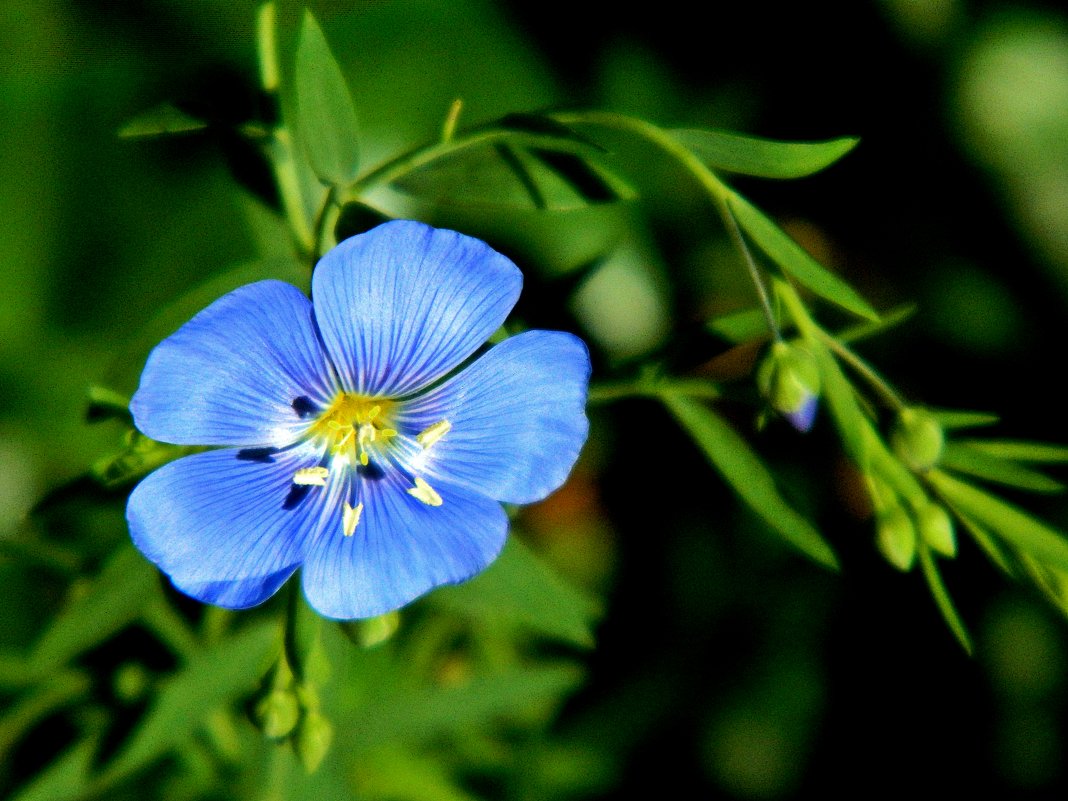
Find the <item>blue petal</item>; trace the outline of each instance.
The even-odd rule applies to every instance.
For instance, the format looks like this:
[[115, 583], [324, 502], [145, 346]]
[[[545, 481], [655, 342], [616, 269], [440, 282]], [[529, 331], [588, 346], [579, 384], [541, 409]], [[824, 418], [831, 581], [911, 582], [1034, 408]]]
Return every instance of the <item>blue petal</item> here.
[[330, 487], [296, 487], [291, 480], [296, 469], [316, 465], [318, 456], [309, 448], [278, 452], [225, 449], [195, 454], [170, 463], [153, 472], [134, 489], [127, 506], [127, 519], [134, 544], [169, 577], [178, 589], [201, 601], [231, 608], [242, 608], [258, 604], [271, 596], [294, 571], [302, 559], [307, 543], [326, 516], [322, 511], [337, 502]]
[[449, 372], [477, 349], [502, 324], [521, 292], [522, 276], [513, 263], [477, 239], [410, 221], [393, 221], [342, 242], [319, 261], [313, 279], [313, 299], [323, 339], [345, 389], [359, 394], [397, 396], [415, 391]]
[[466, 580], [488, 566], [498, 556], [507, 536], [507, 517], [500, 505], [486, 497], [447, 485], [435, 486], [443, 504], [432, 508], [406, 493], [411, 484], [397, 470], [390, 470], [378, 480], [360, 482], [359, 499], [365, 506], [353, 536], [343, 536], [339, 526], [326, 526], [309, 550], [302, 571], [302, 584], [309, 604], [324, 616], [340, 619], [364, 618], [379, 615], [400, 607], [437, 586]]
[[814, 395], [808, 395], [796, 410], [784, 413], [785, 417], [795, 429], [802, 433], [806, 433], [812, 428], [818, 408], [818, 397]]
[[448, 420], [452, 428], [426, 451], [419, 449], [410, 454], [411, 467], [418, 473], [477, 491], [502, 502], [527, 503], [539, 500], [561, 486], [575, 463], [588, 432], [588, 421], [584, 412], [590, 372], [589, 354], [583, 341], [568, 333], [550, 331], [531, 331], [510, 338], [497, 345], [456, 376], [424, 395], [406, 403], [396, 422], [413, 435], [442, 420]]
[[309, 410], [327, 405], [335, 393], [335, 383], [317, 332], [311, 302], [296, 287], [279, 281], [264, 281], [241, 287], [214, 302], [155, 348], [147, 360], [138, 390], [130, 405], [137, 427], [152, 439], [189, 445], [284, 446], [294, 442], [306, 427]]

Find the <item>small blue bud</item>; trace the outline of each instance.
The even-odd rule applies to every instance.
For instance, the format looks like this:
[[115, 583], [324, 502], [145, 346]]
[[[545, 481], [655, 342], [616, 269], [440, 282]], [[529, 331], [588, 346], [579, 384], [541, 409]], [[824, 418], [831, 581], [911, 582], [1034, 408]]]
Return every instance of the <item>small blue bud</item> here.
[[773, 409], [780, 414], [798, 431], [805, 432], [811, 429], [817, 412], [821, 381], [817, 362], [811, 352], [799, 342], [780, 342], [773, 343], [768, 353], [758, 368], [756, 377], [758, 388]]

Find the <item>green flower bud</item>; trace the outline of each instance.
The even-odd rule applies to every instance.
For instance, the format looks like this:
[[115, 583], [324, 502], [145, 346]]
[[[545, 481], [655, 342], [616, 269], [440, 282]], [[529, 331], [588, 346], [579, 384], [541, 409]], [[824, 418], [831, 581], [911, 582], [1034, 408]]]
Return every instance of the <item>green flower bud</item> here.
[[810, 351], [801, 343], [780, 341], [774, 343], [758, 368], [756, 378], [758, 388], [771, 407], [784, 416], [798, 430], [804, 432], [811, 428], [817, 408], [821, 384], [818, 364]]
[[899, 411], [890, 434], [890, 441], [895, 454], [914, 471], [924, 472], [934, 466], [940, 458], [945, 442], [944, 433], [940, 424], [934, 416], [920, 407], [906, 407]]
[[332, 724], [317, 711], [306, 712], [297, 729], [293, 742], [294, 750], [307, 773], [314, 773], [330, 749], [334, 732]]
[[915, 560], [917, 548], [917, 534], [915, 526], [905, 509], [896, 503], [887, 507], [878, 514], [876, 522], [876, 539], [879, 549], [888, 562], [901, 571], [906, 572], [910, 570]]
[[253, 710], [253, 717], [257, 726], [267, 738], [279, 740], [288, 736], [296, 728], [300, 715], [300, 710], [297, 698], [291, 690], [276, 689], [268, 693], [257, 702]]
[[956, 544], [954, 526], [952, 519], [948, 513], [940, 504], [932, 502], [922, 507], [916, 515], [919, 532], [924, 541], [935, 551], [947, 557], [953, 557], [956, 553]]
[[116, 671], [113, 677], [113, 690], [116, 698], [125, 703], [133, 703], [143, 698], [149, 686], [150, 681], [148, 673], [140, 663], [128, 662], [120, 666]]

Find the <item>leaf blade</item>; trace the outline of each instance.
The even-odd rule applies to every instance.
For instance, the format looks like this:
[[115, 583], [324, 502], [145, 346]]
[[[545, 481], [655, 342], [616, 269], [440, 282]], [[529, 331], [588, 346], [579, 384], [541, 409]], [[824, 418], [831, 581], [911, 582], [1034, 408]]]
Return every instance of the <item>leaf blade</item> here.
[[712, 410], [688, 397], [666, 393], [661, 400], [681, 426], [690, 434], [712, 465], [727, 481], [740, 498], [770, 526], [800, 551], [817, 562], [834, 570], [838, 569], [837, 559], [831, 547], [808, 521], [789, 505], [779, 492], [770, 472], [741, 436]]
[[1047, 561], [1062, 570], [1068, 570], [1068, 542], [1063, 533], [1026, 513], [1015, 506], [934, 468], [927, 475], [927, 480], [956, 508], [1015, 547]]
[[873, 307], [848, 284], [819, 263], [768, 217], [739, 194], [731, 193], [726, 202], [739, 224], [760, 248], [782, 271], [819, 296], [867, 320], [878, 321], [880, 317]]
[[695, 129], [673, 129], [668, 132], [712, 169], [752, 176], [775, 179], [791, 179], [805, 177], [829, 167], [852, 150], [860, 140], [854, 136], [816, 142], [792, 142], [748, 136], [717, 130]]
[[310, 11], [305, 11], [297, 45], [295, 80], [297, 115], [297, 129], [314, 172], [322, 182], [340, 187], [348, 186], [357, 177], [359, 164], [358, 127], [355, 108], [343, 74], [329, 47], [324, 34]]

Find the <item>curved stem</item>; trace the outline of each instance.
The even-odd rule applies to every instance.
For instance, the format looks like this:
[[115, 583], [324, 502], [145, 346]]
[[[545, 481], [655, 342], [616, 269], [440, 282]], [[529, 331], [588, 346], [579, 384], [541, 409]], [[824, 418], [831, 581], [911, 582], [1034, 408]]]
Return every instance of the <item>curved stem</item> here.
[[551, 115], [556, 121], [566, 125], [581, 124], [591, 124], [631, 133], [653, 144], [676, 160], [699, 184], [713, 202], [724, 223], [732, 242], [740, 252], [754, 286], [769, 328], [776, 340], [782, 339], [771, 305], [767, 285], [745, 241], [729, 204], [733, 191], [689, 149], [660, 127], [640, 119], [610, 112], [593, 112], [558, 113]]
[[327, 188], [316, 216], [313, 228], [313, 245], [309, 255], [311, 264], [313, 270], [321, 254], [324, 237], [325, 224], [329, 211], [335, 200], [337, 192], [337, 188], [334, 184]]
[[903, 408], [906, 404], [900, 394], [868, 364], [836, 338], [817, 326], [818, 336], [837, 356], [879, 393], [890, 408], [897, 410]]

